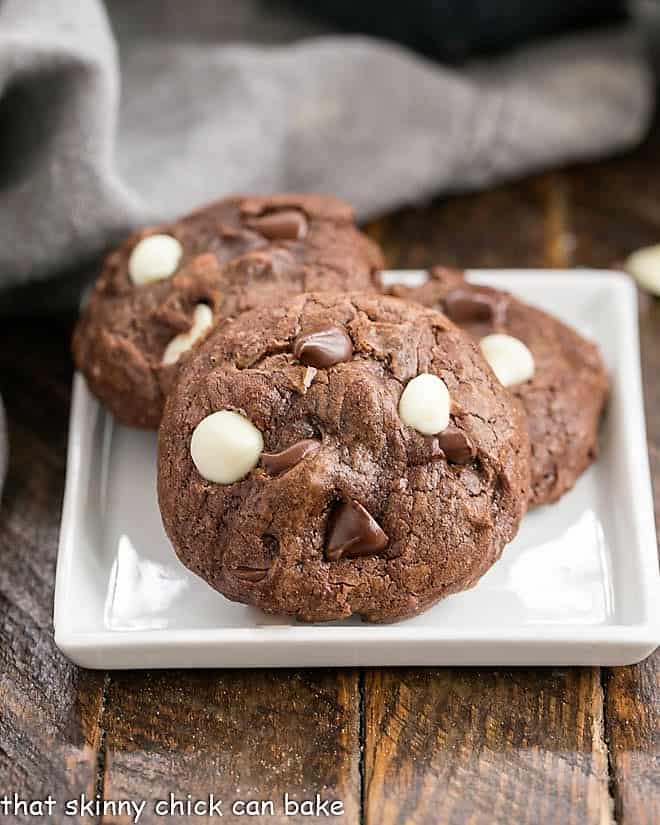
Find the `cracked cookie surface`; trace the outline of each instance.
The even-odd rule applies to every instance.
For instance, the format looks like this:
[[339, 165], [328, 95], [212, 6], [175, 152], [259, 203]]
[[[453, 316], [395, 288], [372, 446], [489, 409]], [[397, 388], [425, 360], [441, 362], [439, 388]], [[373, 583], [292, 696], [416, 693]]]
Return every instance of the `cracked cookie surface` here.
[[[228, 598], [307, 621], [339, 620], [355, 613], [370, 621], [392, 621], [419, 613], [446, 595], [471, 587], [490, 568], [516, 533], [529, 493], [528, 441], [521, 409], [490, 372], [475, 344], [441, 313], [391, 298], [361, 293], [317, 294], [297, 296], [284, 305], [251, 311], [216, 329], [190, 357], [167, 401], [159, 433], [158, 490], [163, 524], [181, 561]], [[423, 402], [446, 403], [446, 416], [424, 415]], [[208, 477], [236, 479], [223, 485]], [[434, 433], [416, 430], [417, 420]], [[406, 387], [412, 388], [404, 405], [401, 400]]]
[[[85, 376], [91, 390], [121, 422], [134, 426], [157, 429], [166, 396], [182, 363], [211, 326], [248, 309], [278, 301], [284, 296], [309, 291], [372, 289], [374, 273], [383, 265], [380, 249], [354, 226], [351, 207], [333, 196], [306, 194], [283, 194], [267, 197], [235, 196], [213, 203], [182, 219], [139, 231], [106, 258], [103, 268], [74, 333], [73, 351], [76, 364]], [[195, 319], [208, 316], [209, 321], [197, 330]]]
[[460, 271], [437, 266], [429, 272], [429, 281], [419, 286], [390, 285], [387, 290], [391, 294], [444, 312], [478, 341], [496, 332], [512, 336], [525, 344], [533, 357], [534, 373], [531, 378], [507, 388], [524, 406], [529, 431], [531, 472], [530, 507], [554, 502], [572, 487], [597, 454], [599, 425], [608, 395], [608, 378], [606, 369], [597, 347], [573, 329], [547, 313], [520, 301], [504, 291], [469, 283]]

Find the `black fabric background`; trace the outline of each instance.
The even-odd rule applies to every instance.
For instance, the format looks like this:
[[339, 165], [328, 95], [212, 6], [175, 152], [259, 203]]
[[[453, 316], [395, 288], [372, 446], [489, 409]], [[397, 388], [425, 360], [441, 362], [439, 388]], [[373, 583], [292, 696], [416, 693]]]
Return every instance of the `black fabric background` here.
[[290, 0], [290, 4], [352, 32], [375, 35], [397, 41], [439, 60], [455, 63], [471, 56], [501, 51], [537, 38], [558, 34], [573, 29], [608, 23], [625, 17], [625, 0]]

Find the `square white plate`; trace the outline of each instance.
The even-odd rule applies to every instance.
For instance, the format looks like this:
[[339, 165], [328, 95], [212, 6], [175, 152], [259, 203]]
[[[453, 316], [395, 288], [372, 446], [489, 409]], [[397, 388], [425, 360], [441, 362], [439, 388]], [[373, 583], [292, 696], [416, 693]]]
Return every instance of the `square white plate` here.
[[[530, 513], [503, 557], [471, 591], [447, 598], [422, 615], [395, 625], [375, 626], [353, 621], [308, 626], [227, 601], [179, 563], [161, 527], [155, 489], [156, 435], [119, 426], [89, 393], [81, 375], [75, 376], [55, 597], [55, 643], [76, 663], [92, 668], [422, 665], [619, 665], [639, 661], [654, 650], [660, 639], [658, 615], [660, 588], [640, 375], [636, 293], [627, 277], [612, 272], [474, 271], [473, 279], [504, 288], [560, 317], [599, 343], [611, 374], [612, 392], [602, 435], [601, 458], [559, 503]], [[420, 280], [424, 274], [410, 272], [396, 276]]]

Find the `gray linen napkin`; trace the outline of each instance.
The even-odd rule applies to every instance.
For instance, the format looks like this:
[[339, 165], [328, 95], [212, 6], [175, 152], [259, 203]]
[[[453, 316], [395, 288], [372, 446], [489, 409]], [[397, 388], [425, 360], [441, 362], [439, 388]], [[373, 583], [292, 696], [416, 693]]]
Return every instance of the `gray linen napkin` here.
[[[16, 305], [15, 286], [44, 281], [80, 267], [135, 223], [180, 214], [201, 202], [232, 191], [329, 190], [351, 200], [362, 218], [439, 193], [479, 187], [536, 169], [623, 149], [640, 141], [650, 116], [653, 95], [650, 74], [635, 33], [625, 29], [578, 35], [530, 47], [503, 57], [457, 70], [429, 62], [396, 45], [362, 37], [337, 36], [289, 12], [249, 0], [140, 0], [113, 0], [108, 6], [112, 21], [100, 0], [0, 0], [0, 311]], [[33, 301], [54, 306], [67, 278], [49, 283]]]

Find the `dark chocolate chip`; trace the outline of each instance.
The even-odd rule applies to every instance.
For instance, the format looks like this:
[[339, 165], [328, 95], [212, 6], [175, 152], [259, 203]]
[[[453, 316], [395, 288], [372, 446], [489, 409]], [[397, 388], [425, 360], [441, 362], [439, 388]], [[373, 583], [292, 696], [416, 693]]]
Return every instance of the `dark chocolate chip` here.
[[253, 249], [231, 261], [225, 270], [230, 280], [242, 278], [255, 280], [272, 278], [284, 272], [294, 264], [294, 258], [288, 250], [282, 249]]
[[297, 464], [308, 455], [318, 450], [321, 445], [319, 441], [312, 439], [304, 439], [277, 453], [262, 453], [261, 460], [264, 467], [269, 475], [276, 476], [290, 469]]
[[327, 368], [335, 364], [348, 361], [352, 358], [353, 349], [351, 339], [344, 330], [338, 327], [329, 327], [318, 331], [302, 334], [296, 338], [293, 349], [295, 357], [304, 365], [320, 368]]
[[303, 213], [294, 209], [286, 209], [278, 211], [271, 212], [259, 217], [253, 218], [248, 221], [248, 226], [270, 240], [301, 240], [307, 233], [307, 220]]
[[279, 551], [279, 542], [277, 538], [271, 534], [263, 534], [261, 538], [261, 543], [269, 564], [273, 562], [275, 556]]
[[467, 464], [473, 459], [475, 452], [467, 436], [460, 430], [454, 426], [450, 425], [447, 429], [437, 435], [437, 442], [448, 462], [456, 464]]
[[453, 321], [458, 324], [470, 322], [495, 322], [500, 318], [502, 300], [496, 295], [472, 289], [466, 289], [458, 287], [447, 293], [442, 301], [445, 314]]
[[239, 565], [231, 570], [232, 574], [237, 578], [247, 582], [256, 583], [260, 582], [267, 576], [277, 554], [279, 550], [279, 543], [276, 537], [270, 534], [265, 534], [261, 536], [261, 553], [258, 547], [254, 547], [254, 555], [248, 560], [252, 563], [248, 565]]
[[335, 561], [345, 557], [352, 557], [374, 555], [385, 549], [390, 539], [374, 519], [360, 503], [354, 500], [340, 502], [331, 515], [329, 522], [325, 552], [325, 556], [328, 561]]
[[255, 583], [263, 580], [268, 573], [268, 569], [246, 567], [244, 566], [233, 569], [233, 572], [236, 578], [246, 581]]

